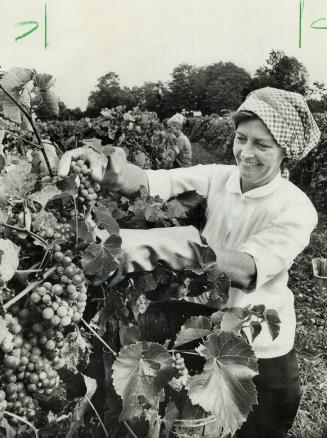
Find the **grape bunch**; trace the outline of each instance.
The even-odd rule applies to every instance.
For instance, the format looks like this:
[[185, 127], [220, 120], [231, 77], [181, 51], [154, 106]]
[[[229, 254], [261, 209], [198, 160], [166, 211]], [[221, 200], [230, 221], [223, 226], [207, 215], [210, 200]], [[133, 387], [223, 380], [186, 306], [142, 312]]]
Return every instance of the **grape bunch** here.
[[78, 201], [81, 206], [85, 204], [89, 206], [99, 198], [97, 193], [101, 190], [100, 184], [93, 181], [91, 177], [91, 170], [86, 163], [85, 157], [81, 156], [77, 161], [72, 160], [71, 165], [71, 172], [79, 176], [80, 181], [78, 197]]
[[60, 245], [54, 245], [54, 259], [58, 264], [54, 275], [50, 277], [33, 291], [30, 298], [31, 302], [36, 305], [44, 320], [50, 327], [66, 327], [81, 319], [86, 306], [87, 296], [87, 291], [86, 280], [83, 271], [73, 262], [71, 250], [62, 253]]
[[185, 365], [184, 359], [181, 355], [180, 353], [177, 353], [173, 355], [173, 364], [174, 374], [176, 378], [185, 377], [183, 376], [188, 376], [188, 370]]
[[176, 391], [181, 391], [186, 384], [189, 375], [188, 370], [185, 365], [184, 359], [179, 352], [172, 355], [173, 362], [172, 366], [174, 371], [174, 376], [170, 382], [170, 386]]
[[0, 354], [2, 357], [0, 369], [0, 420], [4, 410], [8, 410], [12, 413], [30, 420], [35, 417], [37, 404], [32, 395], [36, 392], [41, 394], [50, 395], [59, 384], [59, 376], [55, 369], [55, 363], [42, 355], [41, 349], [37, 347], [37, 340], [33, 334], [29, 334], [29, 339], [26, 339], [29, 312], [25, 309], [19, 310], [18, 306], [12, 308], [17, 317], [9, 313], [4, 316], [3, 323], [6, 326], [7, 332], [2, 341], [0, 347]]
[[73, 230], [71, 225], [68, 223], [58, 223], [53, 226], [47, 226], [45, 225], [40, 227], [40, 229], [39, 236], [45, 239], [49, 240], [53, 239], [54, 240], [58, 240], [69, 241], [74, 239], [75, 238], [75, 234]]

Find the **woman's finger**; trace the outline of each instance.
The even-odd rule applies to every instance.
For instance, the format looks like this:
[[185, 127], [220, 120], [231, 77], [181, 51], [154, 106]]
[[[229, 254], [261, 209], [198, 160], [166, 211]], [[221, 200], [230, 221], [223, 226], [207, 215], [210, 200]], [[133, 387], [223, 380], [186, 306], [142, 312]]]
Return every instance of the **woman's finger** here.
[[58, 176], [62, 178], [66, 177], [69, 175], [72, 158], [72, 152], [74, 151], [67, 151], [62, 157], [59, 163], [58, 168]]

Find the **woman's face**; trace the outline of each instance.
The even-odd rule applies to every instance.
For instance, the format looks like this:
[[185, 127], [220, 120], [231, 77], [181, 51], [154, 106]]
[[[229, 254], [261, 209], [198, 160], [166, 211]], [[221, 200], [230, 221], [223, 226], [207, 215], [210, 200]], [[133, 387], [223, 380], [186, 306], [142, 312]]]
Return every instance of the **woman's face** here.
[[169, 132], [173, 133], [174, 135], [178, 137], [181, 131], [180, 125], [176, 123], [172, 122], [170, 122], [167, 127]]
[[233, 152], [240, 172], [242, 188], [243, 192], [262, 186], [270, 182], [276, 175], [280, 169], [281, 163], [284, 157], [284, 151], [276, 142], [263, 122], [259, 118], [251, 120], [240, 122], [237, 128], [234, 141]]

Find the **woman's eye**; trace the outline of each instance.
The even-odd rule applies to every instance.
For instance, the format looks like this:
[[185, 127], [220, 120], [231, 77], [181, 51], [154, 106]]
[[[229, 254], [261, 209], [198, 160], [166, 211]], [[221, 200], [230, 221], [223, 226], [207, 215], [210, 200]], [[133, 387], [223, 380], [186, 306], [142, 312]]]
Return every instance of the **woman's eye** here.
[[259, 143], [258, 146], [261, 150], [268, 150], [269, 148], [269, 146], [265, 145]]
[[237, 142], [242, 144], [246, 143], [246, 139], [243, 137], [239, 137], [237, 136], [236, 138]]

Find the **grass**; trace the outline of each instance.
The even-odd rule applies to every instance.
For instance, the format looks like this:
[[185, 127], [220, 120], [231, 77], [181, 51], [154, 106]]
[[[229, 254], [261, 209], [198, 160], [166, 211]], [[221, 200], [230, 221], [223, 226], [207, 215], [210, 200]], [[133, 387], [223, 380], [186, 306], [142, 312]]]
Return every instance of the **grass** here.
[[[290, 271], [289, 286], [295, 296], [295, 305], [297, 317], [297, 333], [295, 345], [298, 355], [302, 391], [303, 393], [299, 409], [292, 429], [289, 434], [289, 438], [327, 438], [327, 312], [327, 295], [322, 296], [314, 282], [311, 263], [313, 257], [327, 257], [327, 215], [320, 214], [317, 228], [313, 231], [310, 244], [296, 259]], [[208, 164], [216, 162], [216, 157], [198, 144], [192, 144], [193, 164]]]

